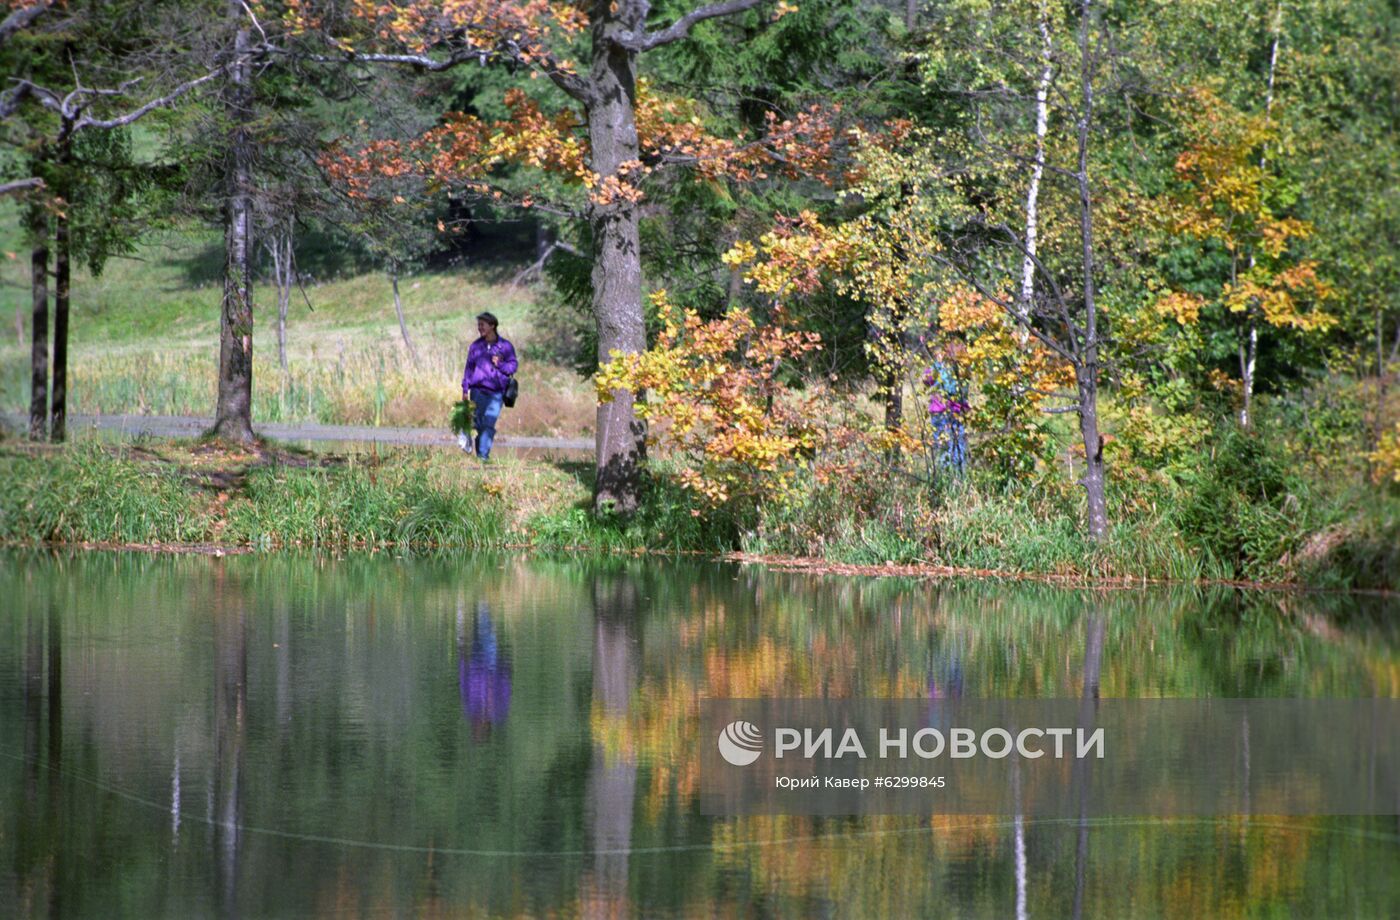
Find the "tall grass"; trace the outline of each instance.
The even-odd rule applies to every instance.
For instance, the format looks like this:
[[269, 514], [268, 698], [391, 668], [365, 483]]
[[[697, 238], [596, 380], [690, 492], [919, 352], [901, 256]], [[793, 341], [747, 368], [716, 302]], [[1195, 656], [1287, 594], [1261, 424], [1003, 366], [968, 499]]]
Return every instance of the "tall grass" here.
[[[1050, 481], [1014, 489], [991, 489], [967, 479], [949, 477], [932, 484], [888, 474], [868, 481], [806, 482], [794, 501], [764, 507], [757, 527], [743, 535], [743, 548], [749, 552], [807, 556], [854, 564], [926, 564], [967, 569], [1093, 577], [1165, 578], [1189, 580], [1221, 574], [1189, 546], [1166, 515], [1152, 508], [1121, 513], [1102, 542], [1089, 539], [1083, 525], [1082, 499], [1078, 490]], [[1113, 503], [1118, 509], [1130, 504], [1119, 494]]]
[[0, 455], [0, 541], [24, 543], [83, 543], [160, 544], [212, 542], [269, 549], [283, 547], [340, 548], [480, 548], [510, 543], [512, 534], [502, 498], [430, 483], [416, 463], [330, 468], [273, 464], [253, 468], [234, 477], [236, 484], [205, 488], [200, 471], [109, 452], [93, 444], [32, 456], [21, 454]]
[[155, 468], [120, 455], [114, 457], [93, 446], [72, 449], [55, 456], [9, 456], [0, 461], [0, 540], [24, 543], [50, 542], [175, 543], [202, 542], [211, 536], [211, 519], [197, 501], [194, 488], [171, 469]]
[[411, 465], [388, 465], [376, 468], [338, 469], [309, 469], [275, 466], [250, 471], [244, 487], [246, 499], [230, 509], [227, 536], [233, 540], [265, 548], [288, 546], [322, 548], [368, 547], [479, 548], [504, 544], [509, 538], [507, 519], [499, 497], [434, 487], [423, 482]]

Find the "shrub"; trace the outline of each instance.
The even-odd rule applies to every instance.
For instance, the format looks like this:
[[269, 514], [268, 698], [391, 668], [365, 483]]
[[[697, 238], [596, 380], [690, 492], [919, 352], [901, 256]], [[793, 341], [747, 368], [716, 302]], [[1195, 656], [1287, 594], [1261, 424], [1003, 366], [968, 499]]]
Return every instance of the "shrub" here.
[[1279, 577], [1283, 558], [1297, 546], [1304, 498], [1302, 481], [1289, 470], [1288, 460], [1274, 442], [1230, 424], [1217, 435], [1213, 452], [1203, 457], [1196, 471], [1185, 478], [1185, 492], [1177, 512], [1177, 523], [1187, 541], [1226, 569], [1234, 578], [1263, 579]]

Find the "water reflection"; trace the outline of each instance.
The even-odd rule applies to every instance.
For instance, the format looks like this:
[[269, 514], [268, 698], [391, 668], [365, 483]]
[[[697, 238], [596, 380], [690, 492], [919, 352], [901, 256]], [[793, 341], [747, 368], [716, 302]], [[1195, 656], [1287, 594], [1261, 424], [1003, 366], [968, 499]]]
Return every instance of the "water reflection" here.
[[509, 656], [500, 646], [487, 602], [479, 601], [470, 628], [470, 643], [466, 639], [468, 632], [464, 605], [458, 604], [457, 626], [458, 680], [463, 716], [472, 727], [473, 738], [480, 741], [489, 735], [491, 728], [503, 725], [509, 713], [511, 690], [511, 666]]
[[614, 917], [629, 914], [629, 860], [638, 767], [632, 744], [610, 745], [607, 740], [626, 730], [639, 680], [640, 586], [626, 574], [600, 573], [591, 580], [593, 622], [592, 697], [591, 721], [597, 728], [586, 787], [585, 814], [593, 857], [591, 868], [585, 875], [580, 894], [583, 917]]
[[[1092, 724], [1099, 696], [1400, 696], [1400, 644], [1393, 600], [1190, 592], [1096, 593], [1044, 587], [815, 578], [717, 565], [633, 561], [205, 559], [89, 555], [71, 559], [10, 556], [0, 559], [0, 593], [16, 601], [0, 613], [0, 915], [486, 914], [490, 915], [951, 914], [962, 916], [1382, 916], [1400, 914], [1399, 838], [1394, 819], [1269, 819], [1258, 802], [1247, 820], [1113, 822], [922, 816], [710, 820], [698, 815], [697, 702], [705, 696], [886, 696], [927, 699], [933, 724], [942, 700], [963, 696], [1081, 697], [1083, 724]], [[1088, 768], [1075, 781], [1087, 792], [1096, 778]]]

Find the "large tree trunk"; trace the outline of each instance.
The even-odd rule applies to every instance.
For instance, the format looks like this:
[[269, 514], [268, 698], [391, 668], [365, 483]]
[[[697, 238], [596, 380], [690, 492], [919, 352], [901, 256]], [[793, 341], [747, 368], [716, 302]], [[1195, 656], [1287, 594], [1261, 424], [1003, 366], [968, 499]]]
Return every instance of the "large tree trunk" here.
[[36, 201], [30, 205], [28, 219], [32, 243], [31, 266], [32, 313], [31, 322], [31, 396], [29, 433], [32, 440], [45, 440], [48, 428], [48, 377], [49, 373], [48, 308], [49, 238], [48, 216], [43, 203]]
[[1081, 57], [1081, 110], [1078, 128], [1078, 158], [1077, 179], [1080, 202], [1080, 225], [1083, 265], [1084, 329], [1076, 371], [1081, 435], [1085, 450], [1086, 468], [1082, 483], [1086, 491], [1088, 533], [1095, 541], [1103, 538], [1107, 531], [1107, 517], [1102, 437], [1099, 431], [1097, 413], [1097, 392], [1099, 368], [1099, 348], [1095, 294], [1095, 267], [1091, 191], [1088, 169], [1088, 155], [1093, 109], [1093, 58], [1090, 46], [1092, 0], [1081, 0], [1081, 17], [1079, 41]]
[[[639, 236], [639, 213], [635, 203], [624, 200], [590, 204], [594, 264], [592, 272], [592, 305], [598, 332], [598, 362], [609, 361], [613, 352], [636, 353], [646, 349]], [[593, 170], [603, 180], [619, 175], [619, 166], [638, 160], [639, 148], [635, 122], [636, 54], [606, 39], [615, 31], [637, 31], [644, 23], [623, 21], [611, 2], [596, 0], [592, 13], [594, 58], [590, 75], [592, 98], [588, 106], [588, 126]], [[636, 416], [633, 393], [615, 390], [610, 401], [600, 403], [597, 411], [595, 509], [629, 513], [636, 509], [640, 498], [642, 464], [645, 457], [645, 425]], [[620, 5], [621, 13], [636, 16], [637, 4]]]
[[62, 209], [56, 219], [55, 248], [54, 338], [53, 345], [51, 436], [52, 442], [62, 442], [66, 436], [66, 381], [71, 269], [71, 245], [68, 213], [71, 203], [66, 197], [59, 203]]
[[241, 443], [252, 442], [251, 403], [253, 360], [253, 312], [251, 266], [251, 141], [248, 128], [251, 104], [249, 52], [250, 37], [240, 0], [229, 0], [229, 15], [238, 26], [234, 44], [234, 65], [230, 68], [225, 89], [225, 108], [232, 125], [229, 141], [225, 220], [225, 242], [226, 258], [221, 316], [219, 381], [213, 435]]

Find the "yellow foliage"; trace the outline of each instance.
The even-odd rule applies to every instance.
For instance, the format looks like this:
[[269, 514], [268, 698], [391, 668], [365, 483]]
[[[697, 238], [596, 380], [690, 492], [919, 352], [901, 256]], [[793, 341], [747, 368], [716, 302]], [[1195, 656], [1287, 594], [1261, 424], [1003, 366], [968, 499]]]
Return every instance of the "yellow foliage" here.
[[[1290, 264], [1287, 259], [1291, 241], [1309, 238], [1314, 229], [1308, 222], [1276, 214], [1272, 200], [1276, 180], [1268, 173], [1262, 151], [1282, 144], [1279, 133], [1266, 116], [1249, 114], [1235, 109], [1206, 88], [1188, 90], [1177, 117], [1188, 127], [1187, 147], [1177, 158], [1175, 169], [1183, 188], [1167, 222], [1173, 232], [1222, 245], [1238, 266], [1238, 278], [1223, 286], [1219, 301], [1229, 313], [1254, 315], [1270, 326], [1309, 332], [1325, 331], [1337, 321], [1318, 306], [1333, 295], [1333, 288], [1318, 275], [1316, 262], [1306, 261]], [[1190, 294], [1170, 292], [1158, 303], [1158, 311], [1185, 325], [1195, 324], [1205, 301]]]
[[747, 312], [736, 308], [720, 319], [705, 321], [691, 310], [678, 315], [663, 290], [652, 296], [660, 314], [667, 316], [655, 347], [643, 353], [617, 354], [599, 369], [596, 379], [599, 399], [606, 401], [618, 390], [644, 393], [636, 411], [641, 418], [662, 421], [656, 441], [688, 458], [691, 464], [678, 475], [681, 483], [714, 507], [738, 500], [763, 500], [784, 497], [821, 442], [819, 391], [795, 394], [778, 378], [785, 361], [820, 347], [819, 335], [784, 328], [780, 312], [771, 324], [759, 326]]
[[1173, 318], [1180, 325], [1192, 325], [1198, 320], [1201, 309], [1204, 305], [1204, 299], [1196, 295], [1182, 292], [1170, 292], [1158, 301], [1155, 308], [1160, 315]]
[[1367, 456], [1373, 467], [1373, 475], [1377, 483], [1388, 480], [1394, 483], [1400, 483], [1400, 422], [1397, 422], [1394, 428], [1382, 435], [1376, 449]]

